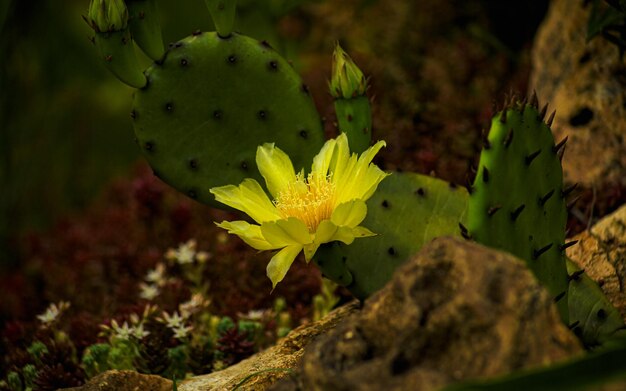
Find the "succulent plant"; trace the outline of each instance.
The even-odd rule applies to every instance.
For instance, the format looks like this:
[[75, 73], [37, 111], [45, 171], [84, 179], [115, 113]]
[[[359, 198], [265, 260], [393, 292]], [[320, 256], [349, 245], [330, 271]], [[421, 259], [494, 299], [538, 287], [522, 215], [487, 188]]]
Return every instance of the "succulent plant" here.
[[560, 160], [564, 142], [556, 145], [550, 129], [554, 113], [544, 122], [547, 110], [547, 105], [539, 112], [536, 94], [529, 104], [512, 99], [492, 120], [490, 129], [484, 138], [484, 143], [469, 203], [467, 228], [471, 237], [482, 244], [507, 251], [526, 261], [528, 266], [553, 295], [563, 319], [567, 322], [568, 306], [567, 296], [568, 278], [564, 259], [565, 242], [565, 227], [567, 215], [565, 200], [567, 189], [563, 187], [562, 170]]
[[331, 80], [329, 84], [330, 92], [334, 99], [334, 105], [339, 131], [347, 134], [351, 148], [354, 152], [361, 153], [369, 147], [371, 141], [372, 127], [372, 118], [370, 102], [366, 94], [368, 87], [368, 82], [363, 73], [337, 42], [333, 54], [333, 67]]
[[465, 189], [433, 177], [409, 173], [393, 173], [380, 184], [378, 189], [367, 202], [368, 213], [362, 224], [378, 235], [370, 238], [363, 238], [358, 245], [345, 245], [337, 242], [323, 245], [314, 259], [325, 276], [339, 284], [348, 288], [357, 298], [364, 299], [382, 287], [390, 280], [394, 270], [433, 238], [446, 235], [459, 235], [458, 224], [465, 221], [468, 194]]
[[135, 54], [131, 35], [128, 26], [128, 10], [123, 0], [92, 0], [86, 20], [89, 25], [94, 29], [95, 34], [93, 42], [98, 48], [105, 65], [111, 72], [123, 82], [137, 88], [145, 86], [146, 79], [141, 70]]
[[[321, 122], [307, 88], [288, 62], [284, 59], [265, 41], [260, 41], [232, 32], [236, 1], [212, 0], [206, 1], [218, 31], [210, 33], [198, 32], [171, 45], [165, 53], [161, 54], [161, 34], [154, 0], [128, 0], [128, 9], [121, 0], [93, 0], [87, 20], [96, 32], [95, 42], [110, 70], [122, 81], [137, 88], [132, 111], [136, 140], [157, 176], [191, 198], [215, 206], [220, 206], [209, 192], [210, 188], [232, 183], [238, 183], [246, 177], [260, 178], [255, 167], [256, 146], [271, 141], [294, 157], [295, 166], [299, 169], [309, 162], [323, 141]], [[131, 33], [139, 45], [155, 62], [143, 73], [137, 65], [131, 42]]]

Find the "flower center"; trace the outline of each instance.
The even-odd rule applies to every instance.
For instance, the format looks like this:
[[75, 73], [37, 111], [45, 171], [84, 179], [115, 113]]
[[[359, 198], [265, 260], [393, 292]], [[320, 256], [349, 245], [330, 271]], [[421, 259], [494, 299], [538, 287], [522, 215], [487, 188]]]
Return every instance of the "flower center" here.
[[284, 190], [280, 192], [274, 202], [278, 210], [285, 218], [292, 217], [298, 218], [306, 224], [310, 232], [315, 232], [321, 221], [330, 219], [334, 205], [335, 185], [331, 182], [330, 177], [325, 176], [314, 173], [310, 173], [306, 179], [300, 174], [297, 175], [295, 181], [290, 183]]

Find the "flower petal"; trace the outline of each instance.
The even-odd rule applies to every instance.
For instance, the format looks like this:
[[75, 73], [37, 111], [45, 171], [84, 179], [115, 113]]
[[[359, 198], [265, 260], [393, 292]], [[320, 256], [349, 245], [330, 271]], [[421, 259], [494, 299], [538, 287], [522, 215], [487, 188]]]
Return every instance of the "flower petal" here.
[[302, 246], [311, 243], [312, 239], [307, 227], [304, 222], [294, 217], [289, 217], [291, 218], [279, 220], [274, 222], [266, 222], [261, 225], [261, 232], [264, 238], [275, 248], [293, 245], [298, 245]]
[[273, 246], [266, 240], [264, 238], [261, 232], [261, 226], [250, 224], [245, 221], [224, 221], [221, 223], [216, 223], [217, 226], [228, 231], [229, 234], [234, 234], [240, 237], [245, 243], [258, 250], [266, 250], [275, 249], [280, 247]]
[[371, 162], [380, 149], [385, 145], [385, 141], [379, 141], [373, 146], [367, 149], [358, 159], [354, 164], [349, 164], [344, 171], [341, 172], [336, 179], [335, 183], [338, 196], [337, 202], [340, 203], [356, 199], [360, 199], [366, 201], [374, 192], [379, 184], [386, 176], [391, 175], [384, 172], [374, 164], [371, 164]]
[[355, 200], [339, 204], [332, 213], [331, 220], [336, 226], [345, 226], [353, 228], [359, 225], [365, 217], [367, 213], [367, 207], [364, 201], [360, 200]]
[[320, 245], [319, 243], [310, 243], [312, 244], [305, 245], [303, 249], [304, 249], [305, 259], [307, 263], [309, 263], [315, 254]]
[[248, 214], [252, 218], [259, 223], [278, 220], [282, 218], [275, 206], [269, 199], [265, 192], [256, 180], [248, 178], [243, 180], [239, 186], [230, 185], [212, 188], [210, 191], [215, 197], [217, 201]]
[[370, 231], [366, 228], [360, 226], [355, 228], [345, 227], [339, 227], [333, 236], [331, 241], [340, 241], [348, 245], [352, 244], [355, 239], [365, 237], [376, 236], [376, 234]]
[[333, 156], [335, 148], [337, 141], [333, 139], [326, 141], [319, 153], [315, 157], [314, 156], [311, 173], [318, 173], [322, 175], [327, 175]]
[[276, 198], [281, 191], [287, 187], [289, 183], [294, 181], [296, 176], [294, 168], [289, 156], [280, 149], [275, 147], [274, 143], [267, 143], [257, 148], [256, 157], [256, 164], [261, 174], [264, 178], [268, 189], [271, 195]]
[[330, 165], [329, 170], [332, 172], [333, 180], [340, 180], [345, 177], [345, 173], [349, 170], [352, 165], [356, 163], [356, 154], [350, 154], [347, 135], [343, 132], [336, 140], [336, 145]]
[[267, 265], [266, 272], [272, 283], [274, 289], [278, 282], [282, 281], [294, 260], [303, 247], [300, 245], [292, 245], [284, 248], [275, 254]]

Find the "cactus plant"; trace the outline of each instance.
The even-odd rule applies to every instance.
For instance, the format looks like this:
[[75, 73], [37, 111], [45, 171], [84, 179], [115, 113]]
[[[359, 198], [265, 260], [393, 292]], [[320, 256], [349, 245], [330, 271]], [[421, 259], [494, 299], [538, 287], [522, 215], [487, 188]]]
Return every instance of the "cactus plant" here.
[[136, 57], [132, 43], [132, 38], [128, 26], [128, 10], [123, 0], [91, 0], [88, 15], [85, 19], [95, 32], [94, 43], [98, 48], [105, 65], [121, 81], [138, 89], [146, 85], [146, 79], [141, 70]]
[[586, 348], [591, 349], [613, 343], [617, 337], [624, 336], [625, 330], [624, 322], [618, 310], [607, 299], [598, 285], [570, 260], [568, 258], [566, 264], [569, 275], [569, 285], [568, 298], [570, 322], [569, 326], [580, 339]]
[[468, 193], [465, 189], [432, 177], [410, 173], [393, 173], [380, 184], [378, 190], [367, 202], [368, 214], [362, 224], [379, 235], [373, 237], [360, 239], [359, 245], [346, 245], [336, 242], [324, 245], [318, 251], [315, 260], [325, 276], [341, 285], [346, 286], [357, 298], [364, 299], [382, 287], [391, 277], [394, 270], [433, 238], [446, 235], [459, 235], [459, 221], [464, 222], [467, 204]]
[[491, 129], [484, 139], [485, 145], [480, 157], [478, 169], [469, 203], [468, 218], [468, 230], [472, 238], [485, 245], [505, 250], [526, 261], [528, 266], [553, 295], [563, 319], [567, 321], [568, 306], [567, 295], [568, 280], [564, 256], [565, 225], [567, 215], [560, 160], [563, 144], [555, 145], [550, 127], [554, 114], [544, 123], [547, 105], [539, 112], [536, 94], [529, 105], [514, 99], [491, 121]]
[[347, 134], [353, 152], [361, 153], [370, 146], [371, 141], [372, 123], [370, 102], [366, 94], [368, 86], [367, 80], [362, 72], [337, 42], [333, 55], [333, 69], [330, 84], [330, 92], [334, 99], [334, 104], [339, 130]]
[[126, 0], [129, 17], [129, 28], [135, 42], [142, 50], [145, 54], [153, 60], [159, 60], [162, 56], [164, 52], [164, 47], [161, 35], [161, 29], [158, 12], [156, 4], [156, 0]]
[[[273, 141], [293, 157], [297, 169], [304, 167], [324, 141], [321, 122], [308, 90], [290, 64], [264, 41], [258, 41], [232, 32], [236, 1], [206, 0], [207, 5], [218, 29], [217, 33], [196, 33], [170, 46], [167, 52], [161, 56], [161, 37], [154, 0], [128, 0], [128, 10], [122, 0], [92, 0], [88, 20], [96, 32], [95, 42], [100, 49], [109, 69], [124, 82], [140, 89], [136, 91], [132, 113], [136, 140], [157, 176], [190, 197], [214, 206], [220, 206], [209, 192], [210, 188], [241, 181], [247, 177], [261, 179], [254, 166], [256, 146]], [[144, 51], [156, 61], [143, 73], [139, 70], [133, 50], [128, 25]]]

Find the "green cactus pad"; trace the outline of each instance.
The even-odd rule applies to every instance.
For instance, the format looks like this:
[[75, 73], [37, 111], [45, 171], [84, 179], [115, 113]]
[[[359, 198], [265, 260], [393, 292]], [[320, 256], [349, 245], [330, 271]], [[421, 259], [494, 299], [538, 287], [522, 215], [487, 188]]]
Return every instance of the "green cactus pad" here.
[[324, 140], [321, 122], [307, 88], [287, 61], [265, 43], [233, 33], [229, 38], [221, 38], [215, 33], [199, 33], [174, 44], [160, 62], [147, 69], [148, 86], [136, 92], [132, 114], [137, 141], [150, 164], [161, 179], [198, 201], [220, 207], [209, 192], [212, 187], [239, 183], [245, 178], [254, 178], [263, 183], [254, 163], [257, 146], [267, 142], [273, 142], [290, 156], [296, 169], [310, 167], [313, 156], [319, 152]]
[[129, 14], [129, 27], [136, 43], [143, 51], [147, 55], [153, 60], [159, 60], [162, 56], [164, 52], [161, 29], [156, 0], [126, 0]]
[[128, 85], [137, 88], [143, 88], [146, 84], [146, 78], [142, 72], [136, 57], [130, 33], [127, 28], [126, 30], [106, 32], [96, 32], [94, 41], [99, 50], [105, 65], [119, 80]]
[[588, 349], [612, 343], [615, 338], [626, 333], [624, 322], [619, 312], [610, 302], [596, 283], [574, 264], [571, 260], [567, 259], [567, 270], [570, 276], [569, 290], [568, 294], [570, 323], [570, 327]]
[[358, 239], [351, 245], [346, 245], [336, 242], [324, 245], [318, 250], [315, 260], [326, 277], [348, 288], [357, 298], [364, 299], [384, 286], [391, 278], [394, 271], [433, 238], [448, 235], [459, 235], [459, 222], [464, 221], [467, 205], [468, 194], [465, 188], [454, 186], [442, 180], [427, 176], [409, 173], [395, 173], [382, 181], [374, 195], [367, 201], [368, 211], [367, 216], [361, 225], [378, 234], [374, 237]]
[[360, 97], [344, 99], [345, 98], [339, 98], [334, 101], [335, 112], [336, 112], [339, 131], [347, 133], [352, 152], [362, 153], [369, 147], [371, 142], [372, 118], [370, 103], [367, 96], [360, 96]]
[[546, 108], [539, 112], [535, 104], [514, 103], [494, 117], [481, 156], [468, 210], [468, 227], [470, 234], [477, 242], [509, 252], [526, 261], [529, 267], [555, 298], [563, 319], [567, 322], [567, 290], [568, 282], [563, 251], [567, 213], [563, 192], [562, 170], [559, 155], [560, 149], [555, 145], [550, 127], [543, 122]]

